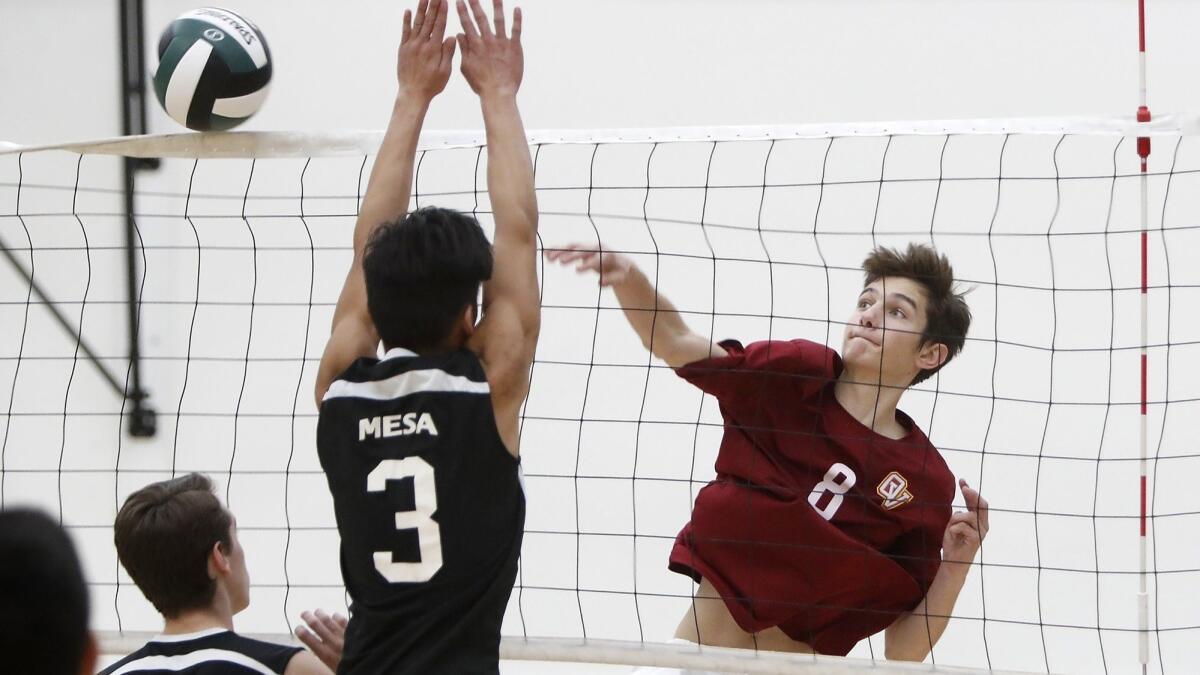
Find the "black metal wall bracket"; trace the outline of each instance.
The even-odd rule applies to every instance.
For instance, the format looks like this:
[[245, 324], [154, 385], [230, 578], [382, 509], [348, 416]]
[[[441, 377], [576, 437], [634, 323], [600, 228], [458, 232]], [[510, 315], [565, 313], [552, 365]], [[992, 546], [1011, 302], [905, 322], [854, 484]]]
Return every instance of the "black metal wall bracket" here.
[[[128, 399], [132, 406], [127, 419], [129, 434], [138, 437], [147, 437], [155, 435], [157, 428], [155, 411], [148, 404], [148, 395], [143, 386], [139, 335], [140, 305], [137, 259], [137, 234], [135, 220], [136, 175], [138, 171], [156, 169], [161, 165], [158, 159], [125, 158], [122, 167], [125, 217], [125, 243], [127, 279], [128, 349], [130, 365]], [[122, 134], [127, 135], [146, 133], [146, 68], [142, 0], [120, 0], [121, 56], [121, 69]]]

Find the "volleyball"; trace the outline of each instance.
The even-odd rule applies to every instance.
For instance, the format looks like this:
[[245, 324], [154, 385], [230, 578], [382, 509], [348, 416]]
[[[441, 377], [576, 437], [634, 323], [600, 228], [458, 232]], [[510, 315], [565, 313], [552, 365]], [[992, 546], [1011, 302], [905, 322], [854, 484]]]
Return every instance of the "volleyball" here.
[[236, 13], [221, 8], [200, 8], [185, 13], [169, 24], [158, 43], [159, 64], [152, 81], [157, 99], [170, 117], [185, 126], [196, 131], [227, 130], [237, 126], [257, 112], [265, 99], [272, 73], [270, 51], [260, 30], [252, 23]]

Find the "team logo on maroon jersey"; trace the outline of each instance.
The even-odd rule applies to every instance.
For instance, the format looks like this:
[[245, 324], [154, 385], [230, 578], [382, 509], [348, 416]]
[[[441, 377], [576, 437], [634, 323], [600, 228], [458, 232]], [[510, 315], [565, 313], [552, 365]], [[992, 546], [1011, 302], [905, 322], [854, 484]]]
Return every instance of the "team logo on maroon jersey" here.
[[898, 472], [892, 470], [877, 487], [877, 493], [883, 499], [882, 504], [885, 509], [891, 510], [909, 502], [913, 499], [913, 495], [908, 489], [908, 481]]

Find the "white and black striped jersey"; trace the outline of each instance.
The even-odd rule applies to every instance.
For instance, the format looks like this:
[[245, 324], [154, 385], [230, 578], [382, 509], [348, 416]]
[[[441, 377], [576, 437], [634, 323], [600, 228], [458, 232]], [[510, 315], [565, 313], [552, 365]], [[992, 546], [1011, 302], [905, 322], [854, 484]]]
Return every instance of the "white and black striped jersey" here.
[[100, 675], [281, 675], [292, 658], [303, 649], [298, 647], [275, 644], [247, 638], [221, 627], [194, 633], [158, 636], [136, 651], [101, 671]]
[[356, 674], [439, 673], [498, 673], [499, 630], [515, 578], [526, 510], [517, 461], [506, 449], [497, 429], [488, 382], [478, 356], [467, 350], [424, 356], [393, 348], [381, 359], [358, 359], [331, 385], [321, 404], [317, 435], [318, 453], [332, 494], [341, 542], [341, 569], [352, 603], [340, 673]]

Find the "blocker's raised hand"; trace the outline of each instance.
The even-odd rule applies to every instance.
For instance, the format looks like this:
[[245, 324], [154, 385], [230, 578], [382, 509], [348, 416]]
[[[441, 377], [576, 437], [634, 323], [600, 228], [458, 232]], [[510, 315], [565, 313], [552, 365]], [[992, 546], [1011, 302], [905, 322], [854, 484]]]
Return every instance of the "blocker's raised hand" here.
[[464, 32], [456, 36], [463, 55], [461, 71], [473, 90], [483, 98], [490, 95], [513, 96], [518, 92], [523, 76], [523, 50], [520, 42], [522, 19], [521, 8], [514, 9], [511, 36], [506, 34], [505, 15], [502, 0], [493, 0], [494, 20], [494, 30], [478, 0], [470, 0], [470, 7], [462, 0], [457, 0], [457, 9]]
[[414, 14], [410, 9], [404, 12], [401, 43], [398, 52], [397, 75], [399, 84], [404, 94], [431, 99], [444, 89], [452, 69], [455, 41], [453, 37], [447, 38], [445, 34], [448, 12], [448, 0], [420, 0]]

